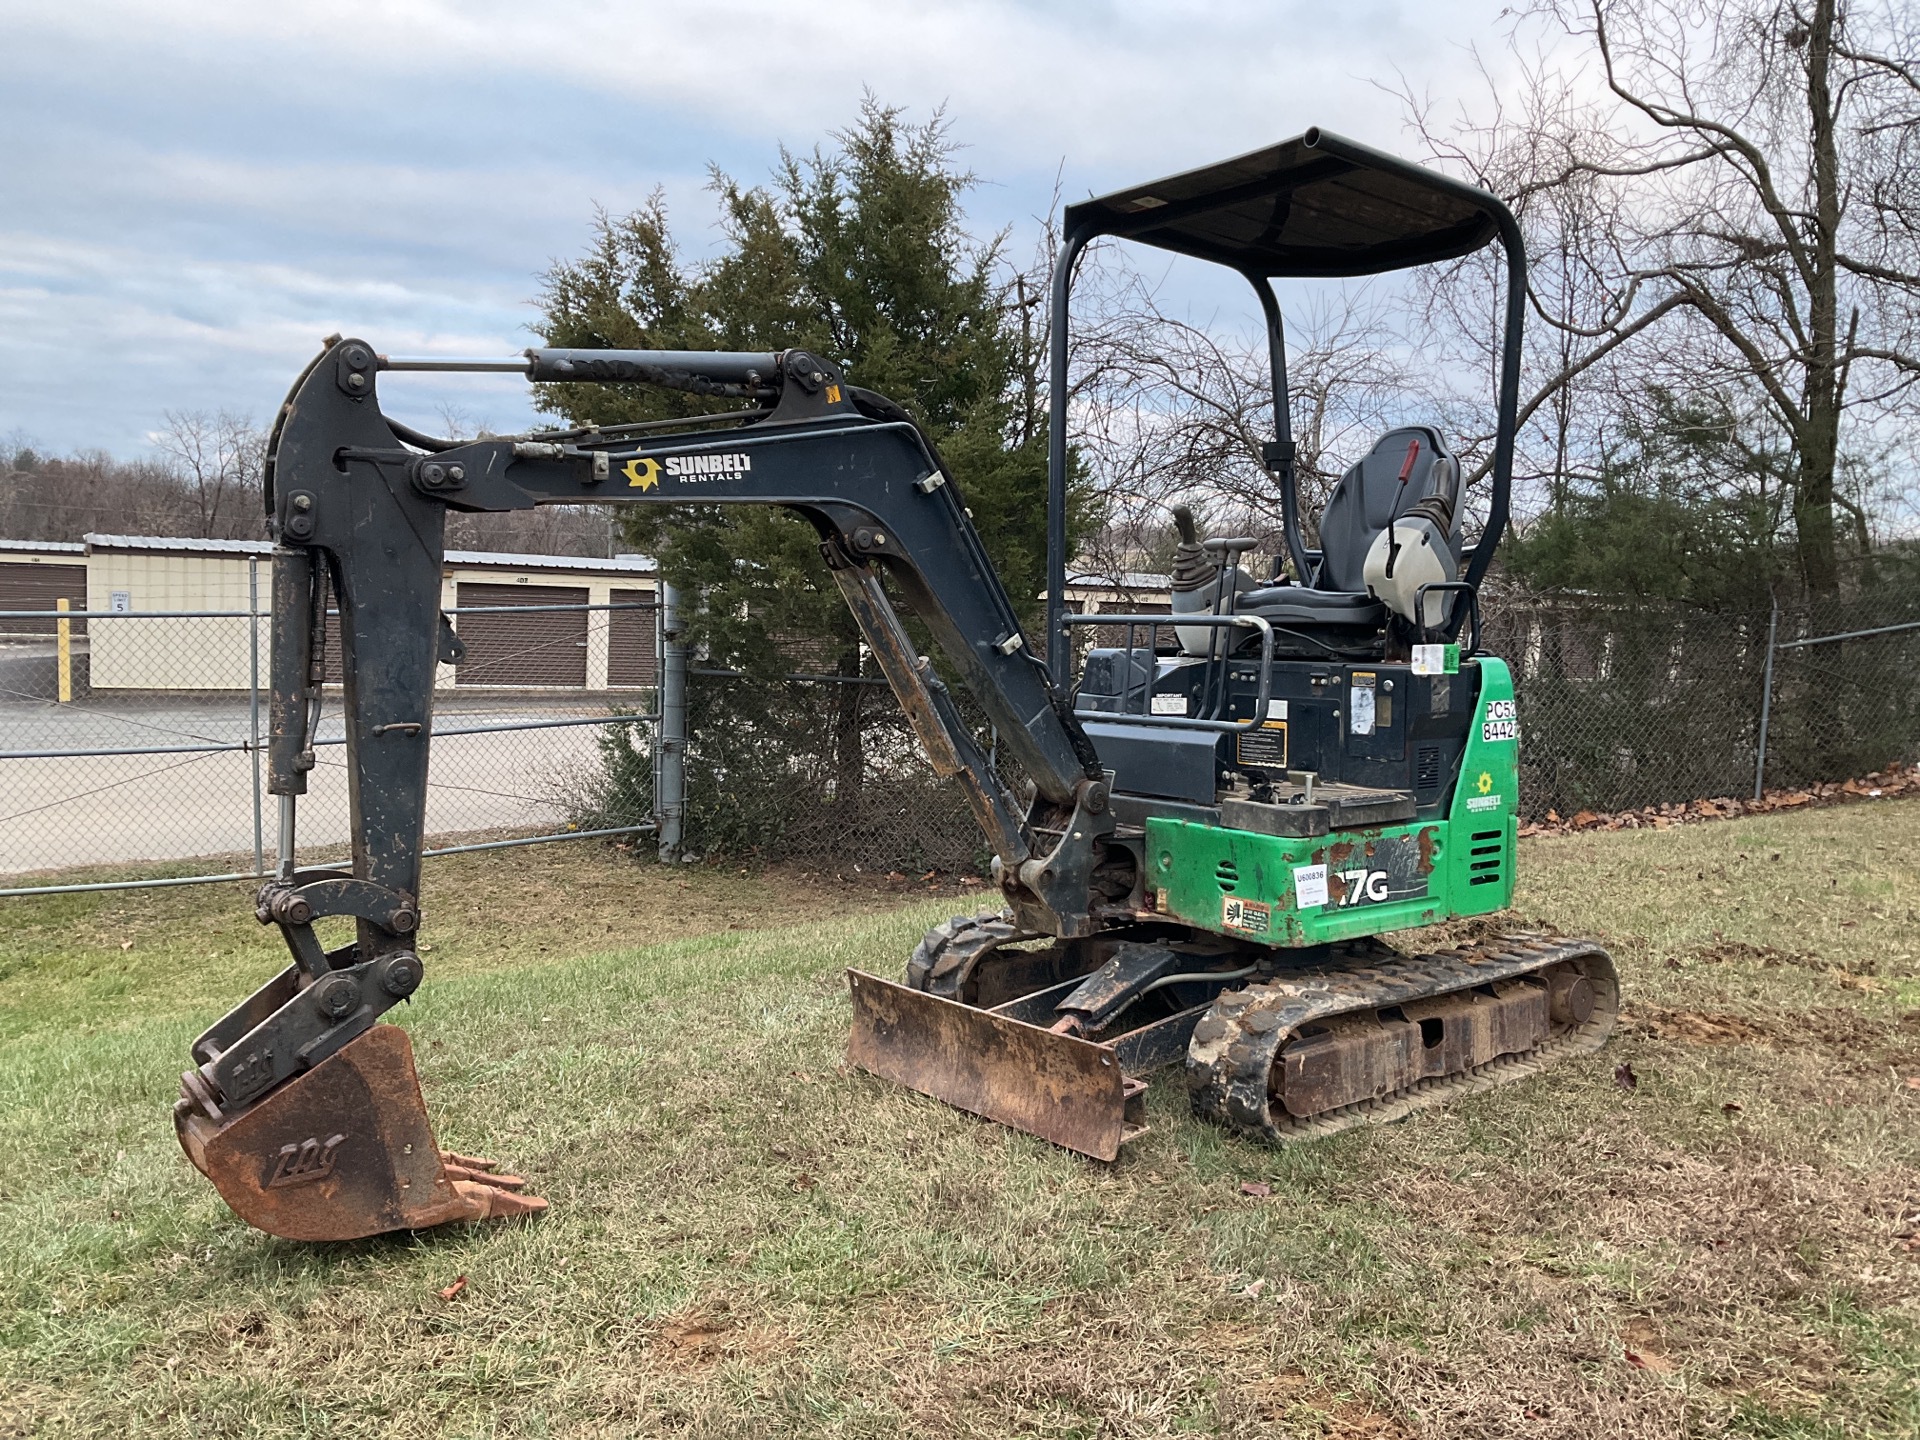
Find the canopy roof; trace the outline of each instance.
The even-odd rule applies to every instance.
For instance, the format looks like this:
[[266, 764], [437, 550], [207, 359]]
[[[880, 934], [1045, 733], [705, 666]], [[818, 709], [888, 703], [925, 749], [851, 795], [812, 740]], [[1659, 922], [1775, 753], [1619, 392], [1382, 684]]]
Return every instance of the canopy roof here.
[[1491, 195], [1450, 178], [1315, 128], [1295, 139], [1242, 156], [1069, 206], [1066, 216], [1068, 234], [1088, 238], [1106, 233], [1266, 276], [1358, 276], [1452, 259], [1480, 248], [1497, 236], [1506, 208]]

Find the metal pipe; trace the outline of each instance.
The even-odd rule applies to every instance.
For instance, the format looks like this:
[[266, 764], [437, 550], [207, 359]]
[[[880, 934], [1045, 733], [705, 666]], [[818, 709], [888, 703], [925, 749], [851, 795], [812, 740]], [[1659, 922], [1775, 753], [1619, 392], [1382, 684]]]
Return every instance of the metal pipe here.
[[249, 705], [255, 870], [256, 874], [264, 875], [263, 783], [260, 740], [259, 622], [257, 557], [249, 557], [248, 566], [249, 589], [249, 658], [250, 664]]
[[225, 610], [149, 611], [0, 610], [0, 619], [45, 619], [63, 615], [69, 620], [151, 618], [162, 619], [205, 618], [244, 618], [248, 612]]
[[13, 760], [83, 758], [122, 756], [228, 753], [245, 751], [251, 748], [247, 741], [213, 743], [134, 747], [110, 747], [78, 749], [12, 750], [0, 751], [0, 760]]
[[1286, 366], [1284, 320], [1270, 277], [1243, 272], [1259, 299], [1267, 325], [1270, 369], [1276, 434], [1275, 449], [1278, 466], [1268, 465], [1278, 475], [1281, 495], [1284, 545], [1295, 566], [1297, 582], [1306, 586], [1311, 580], [1301, 527], [1297, 488], [1296, 452], [1291, 429], [1290, 398]]
[[525, 353], [512, 357], [390, 356], [376, 356], [378, 369], [399, 372], [422, 372], [531, 373], [533, 363], [530, 355]]
[[198, 884], [248, 880], [258, 878], [248, 872], [235, 872], [227, 874], [144, 880], [98, 882], [79, 884], [0, 888], [0, 897], [25, 897], [117, 890], [159, 888]]
[[[155, 755], [234, 753], [252, 751], [257, 755], [265, 749], [257, 737], [250, 741], [142, 746], [0, 751], [0, 760], [88, 758]], [[428, 738], [504, 733], [560, 728], [633, 723], [657, 724], [658, 714], [636, 713], [521, 721], [507, 724], [464, 726], [431, 729]], [[345, 735], [332, 737], [315, 737], [309, 742], [314, 748], [345, 745]], [[786, 677], [834, 679], [838, 677]]]
[[[889, 688], [889, 682], [882, 676], [847, 676], [823, 673], [789, 672], [772, 677], [787, 682], [824, 683], [870, 687]], [[733, 679], [750, 678], [747, 671], [727, 668], [689, 667], [688, 674], [694, 677]]]
[[277, 849], [277, 875], [283, 880], [291, 880], [295, 869], [296, 796], [282, 793], [279, 797]]
[[[77, 884], [0, 888], [0, 898], [175, 887], [179, 886], [253, 880], [259, 877], [249, 872], [170, 878], [83, 883]], [[425, 850], [422, 857], [434, 857], [589, 838], [597, 838], [626, 833], [650, 833], [654, 827], [649, 824], [570, 832]], [[290, 871], [281, 878], [290, 878]]]
[[1767, 748], [1779, 608], [1776, 596], [1771, 606], [1768, 630], [1768, 646], [1763, 679], [1763, 697], [1758, 731], [1756, 764], [1753, 799], [1757, 802], [1763, 798], [1764, 772]]
[[1064, 685], [1071, 666], [1064, 616], [1067, 562], [1067, 394], [1069, 379], [1069, 302], [1073, 268], [1088, 236], [1071, 232], [1064, 237], [1054, 271], [1051, 290], [1047, 521], [1047, 553], [1045, 633], [1049, 668], [1056, 689]]
[[1245, 721], [1168, 716], [1075, 708], [1076, 717], [1097, 722], [1175, 729], [1209, 730], [1218, 733], [1247, 733], [1266, 722], [1271, 694], [1275, 627], [1262, 617], [1242, 614], [1223, 615], [1114, 615], [1096, 613], [1063, 617], [1063, 626], [1127, 626], [1130, 640], [1135, 626], [1159, 627], [1170, 626], [1248, 629], [1261, 636], [1258, 688], [1250, 713]]
[[1920, 628], [1920, 621], [1912, 621], [1892, 625], [1815, 637], [1794, 641], [1780, 643], [1775, 649], [1798, 649], [1817, 645], [1911, 630]]
[[[574, 727], [636, 723], [655, 724], [659, 719], [658, 715], [636, 713], [627, 715], [617, 714], [602, 716], [570, 717], [552, 720], [536, 720], [496, 725], [458, 726], [446, 729], [434, 728], [427, 730], [429, 740], [457, 736], [504, 733]], [[346, 745], [346, 736], [342, 735], [330, 737], [313, 737], [309, 743], [312, 748]]]
[[[651, 610], [657, 607], [651, 602], [612, 602], [592, 604], [550, 604], [450, 607], [445, 608], [442, 613], [452, 616], [471, 614], [514, 614], [519, 613], [608, 611], [621, 610]], [[654, 572], [636, 572], [636, 576], [651, 576]], [[331, 616], [338, 611], [329, 611]]]
[[650, 833], [656, 828], [651, 822], [636, 825], [560, 833], [514, 839], [428, 849], [421, 852], [423, 858], [469, 853], [588, 838], [597, 838], [620, 834], [639, 833]]
[[662, 581], [659, 589], [661, 649], [659, 719], [655, 748], [656, 777], [654, 807], [658, 838], [658, 857], [662, 863], [677, 863], [681, 857], [684, 838], [685, 796], [685, 753], [687, 734], [687, 654], [680, 610], [680, 592], [676, 586]]

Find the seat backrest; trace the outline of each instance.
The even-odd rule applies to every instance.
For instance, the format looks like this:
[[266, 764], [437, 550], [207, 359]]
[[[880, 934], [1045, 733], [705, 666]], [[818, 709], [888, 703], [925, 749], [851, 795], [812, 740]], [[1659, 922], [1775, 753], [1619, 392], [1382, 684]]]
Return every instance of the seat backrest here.
[[1437, 432], [1427, 426], [1406, 426], [1387, 432], [1366, 456], [1342, 476], [1320, 517], [1319, 530], [1323, 559], [1313, 586], [1324, 591], [1363, 592], [1365, 556], [1375, 537], [1395, 519], [1429, 496], [1443, 495], [1454, 513], [1449, 536], [1457, 561], [1460, 552], [1461, 510], [1458, 494], [1458, 464]]

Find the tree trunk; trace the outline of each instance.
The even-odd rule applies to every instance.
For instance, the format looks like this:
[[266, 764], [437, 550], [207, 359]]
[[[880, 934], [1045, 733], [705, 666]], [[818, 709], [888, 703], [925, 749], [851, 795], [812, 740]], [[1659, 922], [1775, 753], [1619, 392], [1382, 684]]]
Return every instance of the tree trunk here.
[[1798, 553], [1805, 582], [1813, 594], [1830, 595], [1837, 587], [1833, 506], [1841, 400], [1838, 355], [1837, 234], [1840, 221], [1839, 176], [1835, 109], [1830, 87], [1830, 68], [1835, 42], [1835, 0], [1816, 0], [1806, 42], [1807, 90], [1815, 199], [1813, 225], [1804, 403], [1806, 416], [1799, 432], [1798, 484], [1794, 506]]

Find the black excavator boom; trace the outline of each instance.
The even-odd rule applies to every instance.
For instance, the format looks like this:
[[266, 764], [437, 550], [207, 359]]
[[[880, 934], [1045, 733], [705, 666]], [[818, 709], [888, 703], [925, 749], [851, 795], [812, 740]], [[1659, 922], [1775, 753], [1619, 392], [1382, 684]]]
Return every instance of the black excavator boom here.
[[[274, 532], [269, 787], [281, 800], [281, 871], [259, 892], [259, 917], [280, 929], [292, 963], [196, 1042], [175, 1118], [186, 1152], [249, 1222], [286, 1237], [338, 1239], [459, 1219], [527, 1213], [541, 1205], [483, 1162], [441, 1154], [433, 1140], [404, 1034], [379, 1018], [415, 991], [425, 974], [415, 941], [435, 666], [455, 657], [459, 640], [438, 609], [445, 523], [449, 510], [512, 510], [545, 503], [778, 505], [800, 514], [819, 532], [823, 560], [937, 773], [956, 780], [995, 851], [1004, 902], [1026, 925], [1055, 936], [1090, 935], [1102, 922], [1090, 912], [1091, 876], [1113, 827], [1107, 780], [1092, 746], [1030, 644], [973, 528], [955, 481], [922, 431], [890, 401], [848, 385], [833, 364], [799, 351], [760, 355], [548, 350], [465, 368], [519, 368], [532, 379], [659, 385], [750, 400], [755, 408], [718, 425], [444, 442], [388, 421], [377, 404], [377, 378], [386, 370], [459, 367], [460, 362], [393, 360], [356, 338], [333, 341], [288, 396], [271, 440], [266, 493]], [[353, 840], [350, 868], [298, 869], [293, 858], [294, 808], [312, 770], [329, 594], [337, 603]], [[1036, 791], [1030, 804], [1013, 795], [974, 740], [930, 658], [916, 654], [882, 578], [929, 630], [948, 668], [980, 701]], [[330, 916], [354, 920], [354, 941], [326, 951], [313, 927]]]

